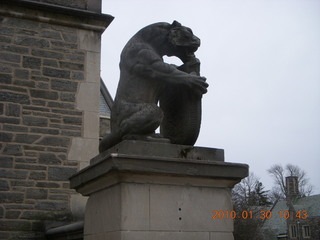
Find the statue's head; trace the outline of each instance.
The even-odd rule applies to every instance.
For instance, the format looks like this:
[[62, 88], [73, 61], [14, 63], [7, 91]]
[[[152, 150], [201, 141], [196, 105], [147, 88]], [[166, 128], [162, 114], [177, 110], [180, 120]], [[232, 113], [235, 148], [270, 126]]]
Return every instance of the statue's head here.
[[172, 46], [172, 52], [169, 56], [177, 56], [183, 61], [189, 57], [194, 55], [194, 53], [198, 48], [200, 45], [200, 39], [194, 35], [191, 29], [187, 27], [183, 26], [182, 26], [179, 22], [175, 21], [171, 24], [168, 37], [169, 42]]

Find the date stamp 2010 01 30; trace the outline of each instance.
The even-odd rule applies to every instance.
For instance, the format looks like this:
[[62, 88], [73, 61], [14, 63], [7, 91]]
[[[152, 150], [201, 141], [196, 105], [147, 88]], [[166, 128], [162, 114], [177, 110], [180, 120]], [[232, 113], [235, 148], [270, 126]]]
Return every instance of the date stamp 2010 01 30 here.
[[295, 212], [285, 211], [280, 211], [275, 214], [270, 211], [257, 211], [259, 212], [253, 211], [247, 211], [245, 210], [240, 212], [232, 211], [220, 211], [214, 210], [216, 211], [212, 211], [212, 219], [262, 219], [260, 220], [266, 219], [270, 219], [274, 217], [277, 217], [285, 219], [293, 218], [306, 219], [308, 218], [308, 214], [307, 211], [299, 211]]

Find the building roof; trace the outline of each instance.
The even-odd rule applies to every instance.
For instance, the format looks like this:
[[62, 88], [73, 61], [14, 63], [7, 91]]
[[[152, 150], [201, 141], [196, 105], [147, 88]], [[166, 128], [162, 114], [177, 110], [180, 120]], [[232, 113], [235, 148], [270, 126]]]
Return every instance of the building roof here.
[[[281, 200], [276, 203], [273, 207], [271, 207], [270, 211], [272, 211], [272, 218], [268, 219], [264, 222], [263, 229], [269, 229], [271, 230], [277, 235], [284, 233], [287, 231], [286, 219], [282, 217], [281, 219], [279, 211], [288, 211], [289, 209], [286, 200]], [[308, 215], [308, 217], [320, 217], [320, 195], [312, 195], [314, 196], [309, 196], [301, 198], [299, 198], [293, 202], [293, 206], [296, 212], [297, 211], [306, 211]]]
[[100, 115], [110, 117], [112, 105], [113, 105], [113, 100], [106, 86], [101, 78], [100, 79], [100, 104], [99, 109]]
[[301, 198], [297, 199], [293, 204], [294, 207], [296, 211], [302, 210], [307, 211], [308, 215], [308, 217], [320, 217], [320, 193], [319, 195], [315, 195]]

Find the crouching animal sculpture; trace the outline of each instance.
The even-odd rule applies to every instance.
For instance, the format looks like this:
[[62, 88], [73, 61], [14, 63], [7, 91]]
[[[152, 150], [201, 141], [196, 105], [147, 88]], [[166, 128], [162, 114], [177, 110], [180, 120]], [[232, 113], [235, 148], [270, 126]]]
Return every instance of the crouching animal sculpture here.
[[[160, 125], [160, 136], [168, 139], [175, 144], [194, 145], [199, 133], [201, 120], [201, 96], [206, 93], [208, 85], [205, 78], [199, 75], [200, 63], [194, 54], [200, 45], [200, 40], [193, 34], [191, 29], [182, 25], [175, 20], [172, 24], [166, 23], [156, 23], [143, 28], [131, 38], [122, 51], [120, 62], [120, 79], [114, 103], [111, 112], [111, 133], [105, 136], [100, 143], [99, 148], [101, 153], [124, 139], [133, 139], [148, 140], [160, 137], [154, 132]], [[162, 59], [163, 55], [179, 57], [184, 64], [179, 67], [165, 63]]]

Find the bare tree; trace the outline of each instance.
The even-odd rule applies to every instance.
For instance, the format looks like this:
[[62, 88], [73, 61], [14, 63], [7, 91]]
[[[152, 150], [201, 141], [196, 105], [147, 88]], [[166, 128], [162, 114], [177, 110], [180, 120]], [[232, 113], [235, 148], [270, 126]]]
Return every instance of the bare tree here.
[[238, 207], [246, 207], [249, 205], [250, 199], [251, 196], [255, 189], [255, 187], [258, 181], [259, 181], [258, 177], [255, 176], [254, 173], [251, 172], [248, 177], [244, 178], [240, 183], [236, 184], [232, 191], [233, 200], [234, 204]]
[[295, 176], [299, 178], [298, 179], [299, 193], [300, 197], [307, 196], [311, 195], [313, 191], [313, 187], [309, 182], [309, 180], [305, 171], [300, 168], [299, 166], [291, 164], [287, 164], [284, 169], [281, 164], [276, 164], [272, 166], [267, 170], [270, 175], [274, 178], [275, 186], [272, 190], [271, 192], [271, 196], [270, 196], [273, 201], [276, 199], [284, 199], [286, 196], [286, 194], [285, 177], [291, 176]]
[[[237, 213], [237, 216], [241, 216], [242, 212], [247, 212], [249, 211], [253, 213], [253, 216], [257, 216], [258, 212], [260, 212], [262, 206], [267, 206], [269, 203], [267, 191], [263, 190], [264, 189], [263, 185], [259, 180], [259, 178], [252, 173], [250, 173], [249, 176], [244, 179], [233, 188], [232, 192], [232, 196], [234, 205], [234, 209]], [[244, 219], [237, 217], [234, 221], [234, 240], [259, 240], [263, 239], [261, 229], [262, 224], [262, 220], [258, 218]]]

